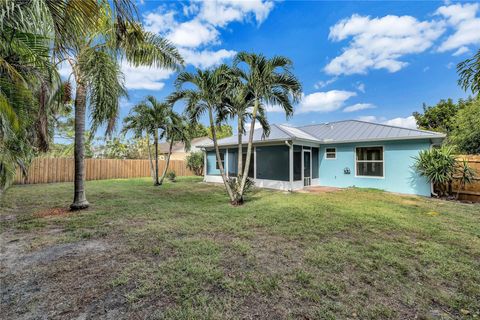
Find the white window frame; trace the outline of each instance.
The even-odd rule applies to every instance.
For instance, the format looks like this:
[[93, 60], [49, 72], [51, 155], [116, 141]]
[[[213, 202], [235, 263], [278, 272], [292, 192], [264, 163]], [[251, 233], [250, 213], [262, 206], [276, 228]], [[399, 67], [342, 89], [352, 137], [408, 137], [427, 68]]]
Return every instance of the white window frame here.
[[[325, 150], [325, 159], [328, 160], [335, 160], [337, 159], [336, 154], [337, 156], [337, 148], [335, 147], [326, 147]], [[332, 152], [327, 152], [327, 149], [334, 149], [334, 153], [335, 157], [333, 158], [329, 158], [328, 159], [327, 154], [332, 154]]]
[[[357, 178], [378, 179], [385, 179], [385, 147], [382, 145], [373, 145], [371, 146], [355, 146], [354, 151], [355, 174], [356, 179]], [[382, 176], [370, 176], [358, 175], [357, 172], [357, 164], [358, 162], [367, 163], [382, 163]], [[382, 160], [357, 160], [357, 149], [360, 148], [382, 148]]]

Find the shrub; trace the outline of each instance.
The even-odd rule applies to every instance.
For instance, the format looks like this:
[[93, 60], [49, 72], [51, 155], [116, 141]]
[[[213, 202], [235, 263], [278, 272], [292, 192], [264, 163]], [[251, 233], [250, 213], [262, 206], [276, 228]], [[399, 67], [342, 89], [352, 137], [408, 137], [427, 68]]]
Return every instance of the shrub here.
[[453, 147], [449, 146], [443, 146], [440, 148], [436, 148], [420, 151], [418, 157], [415, 158], [415, 168], [422, 176], [426, 177], [428, 181], [434, 185], [434, 189], [438, 191], [440, 196], [446, 196], [451, 194], [451, 189], [454, 178], [459, 181], [459, 189], [464, 188], [467, 183], [471, 183], [475, 174], [474, 170], [468, 166], [468, 162], [464, 159], [462, 162], [457, 161], [455, 156], [453, 153]]
[[[231, 204], [238, 205], [239, 205], [243, 203], [243, 195], [241, 195], [239, 191], [242, 177], [238, 176], [239, 177], [232, 177], [227, 180], [227, 182], [229, 185], [232, 191], [235, 196], [235, 200]], [[252, 191], [254, 186], [254, 182], [252, 178], [247, 177], [245, 184], [244, 190], [244, 194], [246, 194]]]
[[176, 174], [174, 170], [170, 170], [169, 172], [168, 170], [167, 176], [167, 180], [168, 178], [171, 182], [175, 182], [176, 180]]
[[453, 154], [453, 148], [449, 146], [443, 146], [440, 148], [434, 148], [427, 150], [420, 151], [418, 157], [415, 157], [415, 168], [419, 174], [427, 178], [428, 181], [434, 185], [435, 190], [439, 191], [440, 196], [448, 195], [453, 179], [455, 168], [455, 157]]
[[204, 161], [204, 157], [203, 152], [199, 151], [195, 152], [193, 152], [186, 156], [186, 164], [187, 168], [194, 172], [194, 174], [198, 176], [202, 176], [203, 175]]

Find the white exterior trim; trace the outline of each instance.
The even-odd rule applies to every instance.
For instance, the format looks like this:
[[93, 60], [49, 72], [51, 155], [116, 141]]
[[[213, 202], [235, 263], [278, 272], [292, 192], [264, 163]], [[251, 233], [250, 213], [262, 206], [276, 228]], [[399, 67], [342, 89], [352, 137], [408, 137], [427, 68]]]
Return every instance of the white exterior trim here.
[[[357, 178], [364, 179], [362, 178], [371, 179], [385, 179], [385, 146], [383, 145], [370, 145], [372, 146], [366, 145], [357, 145], [353, 147], [355, 148], [353, 153], [354, 157], [355, 173], [354, 177]], [[357, 175], [357, 157], [356, 159], [357, 152], [357, 148], [366, 148], [369, 147], [373, 147], [371, 148], [380, 147], [382, 148], [382, 165], [383, 173], [382, 171], [383, 176], [382, 177], [376, 176], [369, 176]], [[360, 160], [360, 162], [366, 162], [377, 163], [381, 161], [377, 160]]]

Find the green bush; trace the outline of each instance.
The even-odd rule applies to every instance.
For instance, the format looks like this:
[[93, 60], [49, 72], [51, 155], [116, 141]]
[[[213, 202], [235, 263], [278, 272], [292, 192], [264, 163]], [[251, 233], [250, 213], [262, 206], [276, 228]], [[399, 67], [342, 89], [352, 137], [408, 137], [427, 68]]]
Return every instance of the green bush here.
[[194, 174], [198, 176], [203, 176], [204, 158], [203, 152], [199, 151], [195, 152], [193, 152], [186, 156], [186, 165], [190, 170], [194, 172]]
[[427, 178], [430, 183], [433, 183], [434, 189], [438, 192], [440, 196], [447, 196], [451, 194], [452, 184], [454, 178], [458, 180], [460, 185], [459, 188], [464, 188], [466, 183], [472, 183], [475, 171], [469, 167], [466, 160], [461, 161], [457, 161], [453, 151], [454, 151], [453, 146], [443, 146], [440, 148], [436, 148], [420, 151], [418, 157], [415, 157], [415, 169], [423, 176]]
[[176, 180], [176, 174], [174, 170], [169, 170], [171, 171], [168, 171], [166, 176], [168, 180], [169, 179], [171, 182], [175, 182]]
[[453, 148], [450, 146], [443, 146], [440, 148], [435, 148], [420, 151], [418, 157], [415, 158], [415, 169], [423, 176], [427, 178], [429, 182], [433, 183], [435, 190], [438, 190], [440, 196], [448, 195], [450, 191], [456, 164], [455, 157], [453, 153]]

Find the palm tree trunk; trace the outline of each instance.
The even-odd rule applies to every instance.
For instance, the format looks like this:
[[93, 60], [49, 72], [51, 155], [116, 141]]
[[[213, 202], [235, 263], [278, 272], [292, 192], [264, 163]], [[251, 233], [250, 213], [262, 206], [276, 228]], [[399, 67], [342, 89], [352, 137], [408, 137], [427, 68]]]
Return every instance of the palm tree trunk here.
[[162, 184], [166, 175], [169, 165], [171, 155], [174, 142], [172, 137], [170, 142], [169, 151], [168, 153], [166, 162], [164, 170], [162, 174], [161, 181], [160, 179], [160, 184]]
[[149, 159], [150, 171], [153, 182], [155, 182], [155, 180], [154, 169], [152, 156], [150, 142], [150, 134], [147, 133], [146, 139], [147, 137], [147, 143], [148, 155]]
[[237, 176], [239, 176], [240, 178], [243, 169], [243, 165], [242, 163], [243, 159], [242, 133], [243, 133], [242, 128], [243, 130], [243, 124], [242, 117], [239, 113], [238, 118], [238, 161]]
[[159, 158], [158, 151], [158, 129], [155, 129], [154, 137], [155, 151], [155, 181], [154, 185], [156, 186], [160, 185], [159, 180], [159, 161], [158, 156]]
[[215, 128], [213, 116], [211, 107], [209, 107], [208, 110], [209, 114], [210, 126], [211, 129], [214, 146], [216, 153], [216, 158], [219, 165], [220, 174], [221, 174], [223, 181], [231, 202], [233, 203], [235, 202], [235, 198], [229, 184], [228, 183], [225, 174], [224, 168], [221, 159], [219, 149], [217, 142], [216, 130]]
[[84, 139], [85, 133], [86, 103], [86, 88], [83, 82], [77, 80], [77, 83], [75, 101], [75, 129], [74, 152], [74, 163], [75, 167], [74, 180], [74, 198], [73, 202], [70, 206], [71, 210], [78, 210], [88, 208], [89, 204], [86, 198], [85, 189], [85, 176], [84, 155], [85, 143]]
[[247, 178], [248, 178], [248, 174], [251, 158], [251, 153], [253, 141], [253, 137], [255, 128], [255, 124], [256, 116], [259, 106], [259, 102], [257, 98], [255, 98], [255, 102], [254, 107], [252, 113], [252, 120], [250, 128], [249, 137], [247, 148], [246, 162], [245, 164], [239, 191], [239, 196], [241, 199], [243, 198], [244, 190]]

